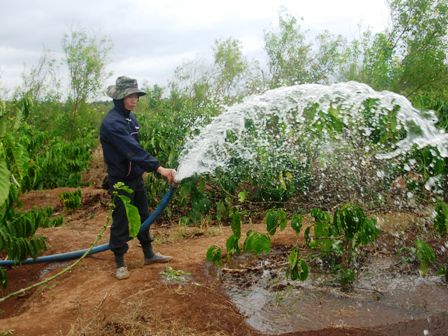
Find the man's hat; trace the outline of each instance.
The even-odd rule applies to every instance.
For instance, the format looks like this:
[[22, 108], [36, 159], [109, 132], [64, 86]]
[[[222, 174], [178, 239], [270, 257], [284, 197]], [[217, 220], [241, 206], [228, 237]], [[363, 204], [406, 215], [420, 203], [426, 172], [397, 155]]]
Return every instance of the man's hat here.
[[138, 88], [137, 80], [130, 78], [126, 76], [121, 76], [116, 79], [116, 85], [112, 85], [107, 88], [106, 92], [108, 96], [116, 100], [122, 99], [129, 95], [134, 94], [138, 94], [139, 97], [147, 94]]

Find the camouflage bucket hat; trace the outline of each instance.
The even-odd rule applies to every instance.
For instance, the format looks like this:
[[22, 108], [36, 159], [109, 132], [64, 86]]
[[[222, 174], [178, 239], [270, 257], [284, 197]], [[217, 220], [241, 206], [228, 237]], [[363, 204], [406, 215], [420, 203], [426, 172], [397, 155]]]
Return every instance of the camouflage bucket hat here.
[[121, 76], [116, 79], [116, 85], [112, 85], [108, 87], [106, 92], [108, 96], [116, 100], [122, 99], [129, 95], [133, 94], [137, 94], [140, 96], [146, 95], [146, 93], [138, 88], [137, 80], [130, 78], [126, 76]]

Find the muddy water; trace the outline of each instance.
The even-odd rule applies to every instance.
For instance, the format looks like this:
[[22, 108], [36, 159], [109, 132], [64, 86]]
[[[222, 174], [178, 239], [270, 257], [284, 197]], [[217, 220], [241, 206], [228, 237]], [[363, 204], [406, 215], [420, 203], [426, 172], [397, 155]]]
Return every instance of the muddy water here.
[[39, 271], [39, 278], [42, 279], [46, 276], [47, 276], [47, 274], [56, 269], [62, 269], [68, 266], [69, 264], [69, 262], [55, 262], [51, 263], [48, 263], [46, 267]]
[[[422, 278], [417, 274], [398, 274], [392, 270], [396, 261], [391, 257], [372, 258], [354, 285], [354, 290], [349, 292], [341, 292], [332, 275], [312, 274], [305, 282], [289, 281], [284, 278], [284, 270], [269, 261], [259, 261], [263, 267], [251, 267], [255, 269], [244, 273], [223, 273], [222, 278], [227, 294], [242, 314], [246, 316], [247, 323], [255, 329], [265, 334], [277, 334], [291, 332], [317, 330], [334, 327], [372, 328], [423, 319], [430, 321], [431, 317], [448, 311], [448, 288], [439, 277]], [[432, 335], [430, 324], [415, 334]]]

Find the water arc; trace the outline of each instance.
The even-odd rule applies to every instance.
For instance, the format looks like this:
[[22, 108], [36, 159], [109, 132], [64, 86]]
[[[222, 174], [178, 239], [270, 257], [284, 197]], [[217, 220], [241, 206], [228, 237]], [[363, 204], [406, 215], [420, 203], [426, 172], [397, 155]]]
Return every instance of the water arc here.
[[[361, 200], [365, 203], [404, 202], [414, 202], [413, 192], [401, 193], [399, 182], [403, 179], [412, 179], [419, 188], [438, 195], [442, 192], [444, 180], [440, 171], [441, 161], [448, 159], [448, 133], [437, 127], [438, 118], [435, 111], [418, 109], [405, 97], [389, 91], [377, 91], [365, 84], [352, 81], [328, 85], [314, 84], [303, 84], [273, 89], [260, 94], [247, 97], [237, 104], [223, 107], [223, 111], [190, 135], [179, 156], [176, 178], [177, 183], [187, 178], [207, 174], [221, 176], [230, 179], [234, 186], [240, 184], [250, 194], [257, 194], [257, 200], [284, 200], [293, 197], [301, 197], [310, 200], [316, 205], [333, 205], [353, 199]], [[428, 163], [423, 175], [421, 158], [425, 158]]]
[[[79, 258], [90, 249], [86, 248], [88, 249], [83, 249], [74, 251], [56, 254], [45, 256], [41, 256], [34, 259], [32, 258], [28, 258], [20, 262], [13, 260], [0, 260], [0, 266], [9, 266], [29, 264], [43, 263], [50, 262], [57, 262]], [[155, 220], [162, 212], [168, 204], [175, 190], [173, 185], [164, 195], [158, 205], [151, 213], [148, 217], [142, 224], [140, 230], [141, 231], [148, 229]], [[109, 249], [109, 243], [93, 247], [88, 254], [89, 255], [105, 251]]]

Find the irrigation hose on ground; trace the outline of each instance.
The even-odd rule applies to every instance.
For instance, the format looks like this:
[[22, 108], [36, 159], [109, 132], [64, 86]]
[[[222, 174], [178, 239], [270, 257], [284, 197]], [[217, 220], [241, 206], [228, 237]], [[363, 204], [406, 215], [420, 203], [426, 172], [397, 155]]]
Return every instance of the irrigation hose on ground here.
[[[8, 260], [0, 260], [0, 266], [9, 266], [29, 264], [43, 263], [50, 262], [57, 262], [80, 258], [89, 249], [80, 250], [38, 257], [34, 259], [33, 258], [29, 258], [22, 261]], [[149, 216], [141, 225], [140, 231], [146, 231], [155, 220], [162, 212], [168, 204], [175, 190], [175, 186], [171, 186], [162, 198], [158, 205]], [[109, 244], [104, 244], [93, 247], [88, 254], [89, 255], [105, 251], [110, 249]]]

